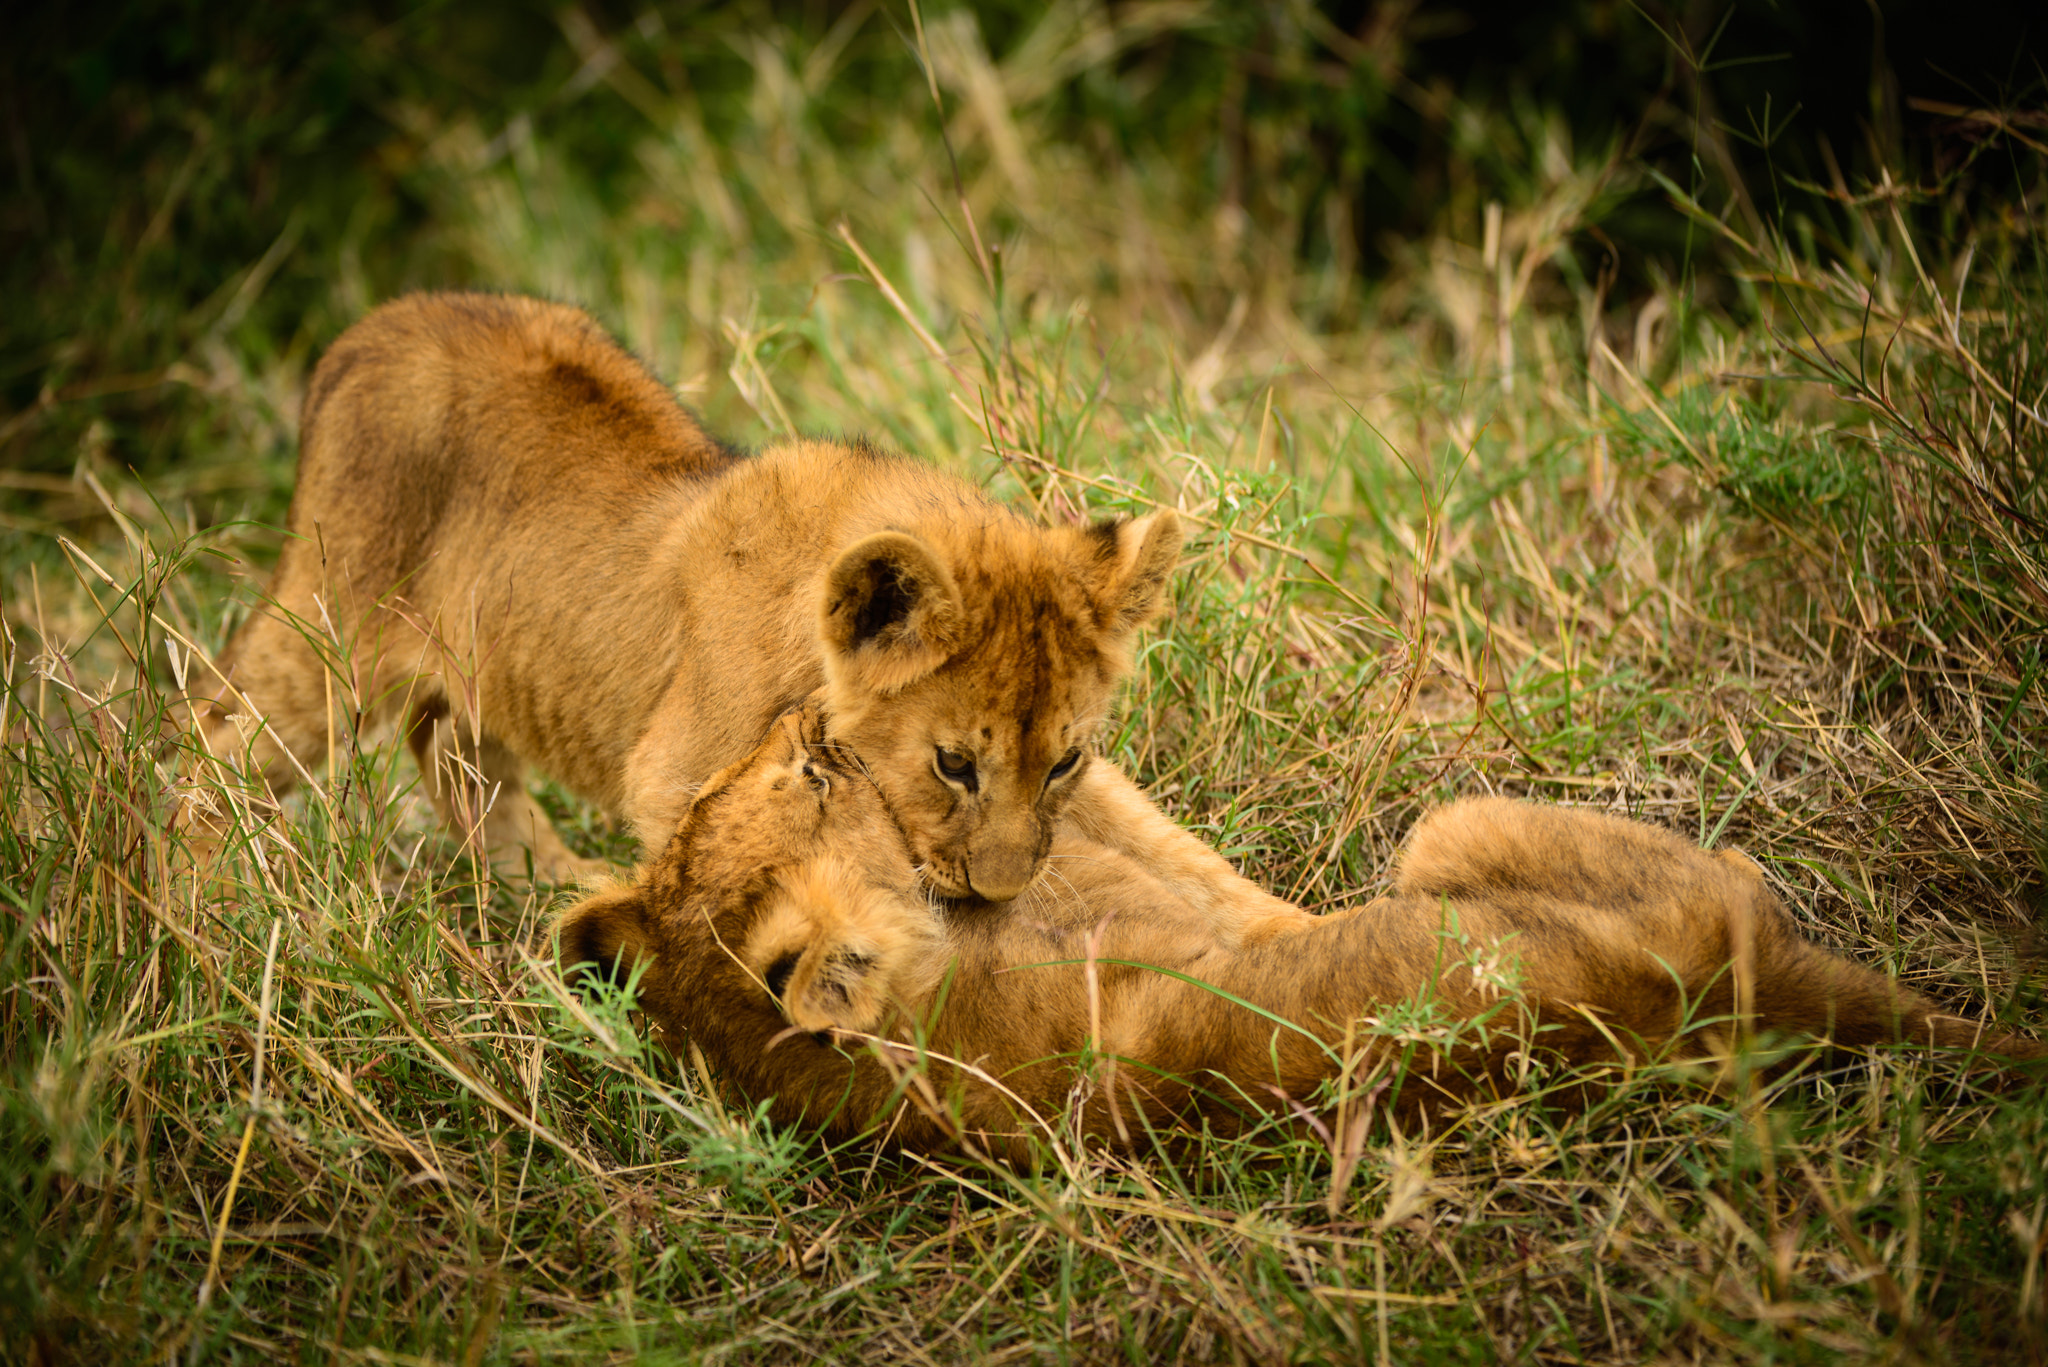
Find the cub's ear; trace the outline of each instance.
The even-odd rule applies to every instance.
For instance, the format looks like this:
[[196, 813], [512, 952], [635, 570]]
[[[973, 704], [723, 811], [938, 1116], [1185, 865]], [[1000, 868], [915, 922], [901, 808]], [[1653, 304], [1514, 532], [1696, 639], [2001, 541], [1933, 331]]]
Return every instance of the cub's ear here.
[[829, 674], [879, 693], [890, 693], [937, 669], [953, 652], [964, 613], [959, 590], [948, 568], [922, 540], [901, 531], [887, 531], [868, 536], [842, 552], [828, 573], [820, 623]]
[[1095, 534], [1114, 541], [1114, 561], [1107, 574], [1100, 600], [1106, 625], [1120, 632], [1130, 632], [1154, 619], [1163, 608], [1166, 586], [1177, 564], [1182, 541], [1181, 523], [1171, 510], [1162, 510], [1131, 521], [1097, 524]]
[[624, 884], [607, 889], [577, 903], [561, 917], [558, 927], [558, 963], [572, 982], [583, 982], [591, 978], [625, 983], [642, 957], [652, 957], [644, 890], [640, 884]]

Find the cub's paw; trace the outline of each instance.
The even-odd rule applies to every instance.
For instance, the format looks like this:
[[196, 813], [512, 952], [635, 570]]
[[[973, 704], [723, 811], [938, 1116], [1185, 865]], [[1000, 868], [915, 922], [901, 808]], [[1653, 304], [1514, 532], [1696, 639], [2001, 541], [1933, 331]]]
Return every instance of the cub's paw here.
[[793, 1025], [810, 1033], [836, 1029], [873, 1033], [894, 1009], [920, 1015], [945, 966], [942, 929], [937, 911], [921, 898], [872, 885], [844, 864], [821, 859], [786, 875], [768, 908], [750, 933], [741, 957]]

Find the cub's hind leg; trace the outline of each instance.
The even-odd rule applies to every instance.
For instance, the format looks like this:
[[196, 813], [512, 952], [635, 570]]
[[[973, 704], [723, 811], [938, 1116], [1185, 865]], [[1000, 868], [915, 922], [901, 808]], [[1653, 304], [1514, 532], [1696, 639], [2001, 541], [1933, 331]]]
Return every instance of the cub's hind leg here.
[[1704, 894], [1711, 898], [1733, 895], [1746, 877], [1761, 885], [1755, 866], [1738, 855], [1712, 855], [1672, 831], [1607, 813], [1507, 798], [1474, 798], [1455, 802], [1428, 814], [1411, 832], [1400, 855], [1395, 887], [1397, 893], [1466, 897], [1513, 893], [1531, 893], [1623, 911], [1662, 910]]
[[534, 879], [566, 885], [605, 872], [607, 864], [575, 855], [561, 839], [546, 813], [525, 788], [523, 762], [498, 740], [452, 712], [445, 698], [437, 697], [417, 705], [407, 731], [407, 741], [442, 824], [480, 848], [496, 872], [513, 877], [525, 876], [529, 854]]

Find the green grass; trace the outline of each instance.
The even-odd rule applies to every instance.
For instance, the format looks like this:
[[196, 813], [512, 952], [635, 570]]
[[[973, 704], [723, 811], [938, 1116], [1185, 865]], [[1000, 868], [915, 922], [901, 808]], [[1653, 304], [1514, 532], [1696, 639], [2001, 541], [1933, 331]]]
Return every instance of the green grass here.
[[[483, 282], [587, 303], [722, 431], [754, 444], [794, 431], [864, 431], [928, 456], [1056, 519], [1170, 503], [1197, 528], [1172, 617], [1147, 642], [1114, 748], [1166, 806], [1266, 883], [1318, 908], [1372, 895], [1418, 813], [1455, 794], [1498, 790], [1622, 811], [1754, 853], [1813, 937], [2034, 1033], [2048, 1021], [2029, 947], [2047, 876], [2042, 286], [2039, 158], [2013, 144], [2032, 195], [1946, 240], [1876, 199], [1796, 191], [1782, 244], [1691, 205], [1698, 250], [1661, 288], [1610, 298], [1573, 247], [1630, 167], [1562, 148], [1498, 190], [1498, 220], [1449, 211], [1373, 283], [1285, 234], [1237, 236], [1175, 149], [1107, 152], [1070, 133], [1037, 68], [982, 64], [971, 25], [947, 17], [927, 33], [951, 146], [917, 83], [892, 102], [843, 92], [820, 33], [768, 32], [722, 94], [649, 76], [661, 51], [608, 77], [638, 120], [614, 141], [643, 177], [600, 183], [577, 142], [423, 105], [409, 134], [422, 223], [394, 283]], [[7, 638], [0, 839], [0, 1356], [8, 1360], [664, 1361], [2023, 1361], [2048, 1357], [2048, 1098], [1986, 1095], [1949, 1065], [1889, 1056], [1700, 1088], [1658, 1073], [1623, 1081], [1581, 1117], [1514, 1097], [1424, 1135], [1373, 1124], [1362, 1143], [1279, 1130], [1021, 1171], [840, 1149], [767, 1126], [690, 1061], [645, 1047], [626, 1003], [573, 998], [552, 971], [545, 899], [493, 881], [436, 830], [395, 747], [365, 743], [267, 826], [245, 823], [240, 887], [202, 897], [168, 876], [183, 644], [218, 650], [255, 597], [288, 492], [295, 401], [317, 343], [372, 300], [344, 245], [285, 339], [147, 294], [185, 387], [157, 408], [60, 399], [6, 421], [28, 451], [0, 564]], [[631, 845], [599, 815], [545, 790], [576, 843], [625, 861]], [[226, 293], [264, 317], [258, 258]], [[143, 480], [124, 471], [156, 442], [183, 454]]]

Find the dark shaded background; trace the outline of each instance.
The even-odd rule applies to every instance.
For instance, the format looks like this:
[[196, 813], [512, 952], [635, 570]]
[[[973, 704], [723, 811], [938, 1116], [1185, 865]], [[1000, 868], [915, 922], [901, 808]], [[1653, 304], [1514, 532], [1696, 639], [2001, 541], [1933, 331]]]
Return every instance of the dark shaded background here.
[[[1564, 0], [1519, 8], [1352, 3], [1221, 5], [1203, 22], [1167, 32], [1057, 90], [1050, 109], [1057, 133], [1103, 159], [1163, 152], [1192, 160], [1214, 189], [1311, 261], [1339, 255], [1370, 277], [1475, 197], [1513, 200], [1527, 149], [1460, 136], [1470, 111], [1518, 110], [1562, 118], [1575, 145], [1650, 166], [1751, 233], [1781, 220], [1786, 191], [1854, 194], [1883, 177], [1923, 189], [1903, 205], [1936, 240], [1955, 237], [1981, 204], [2010, 202], [2020, 189], [2010, 140], [1986, 142], [1992, 124], [1939, 107], [2038, 110], [2044, 86], [2040, 21], [2024, 3], [1936, 4], [1926, 0], [1693, 3]], [[378, 297], [412, 285], [466, 283], [464, 262], [437, 257], [417, 165], [420, 129], [465, 110], [489, 128], [526, 114], [612, 204], [631, 200], [645, 120], [603, 84], [578, 88], [579, 58], [555, 5], [320, 3], [240, 7], [185, 0], [104, 0], [38, 7], [17, 20], [0, 69], [9, 171], [0, 190], [0, 268], [8, 302], [0, 328], [0, 424], [52, 391], [73, 399], [58, 429], [87, 421], [131, 381], [181, 355], [193, 310], [292, 227], [296, 245], [238, 327], [248, 347], [319, 346], [346, 322], [317, 308], [335, 252], [349, 242]], [[640, 10], [613, 1], [582, 11], [654, 83], [691, 92], [715, 138], [752, 78], [729, 36], [772, 23], [815, 43], [842, 12], [838, 5], [664, 4]], [[1691, 268], [1714, 247], [1655, 191], [1598, 205], [1579, 243], [1588, 259], [1613, 258], [1620, 296]], [[865, 20], [834, 83], [832, 139], [855, 145], [922, 90], [905, 10], [888, 6]], [[15, 423], [0, 450], [0, 468], [60, 464], [68, 444]], [[997, 58], [1035, 23], [1041, 7], [1007, 0], [977, 8]], [[1356, 242], [1332, 244], [1318, 204], [1343, 196]], [[2041, 115], [2021, 113], [2017, 133], [2048, 141]], [[173, 437], [147, 463], [176, 458]]]

